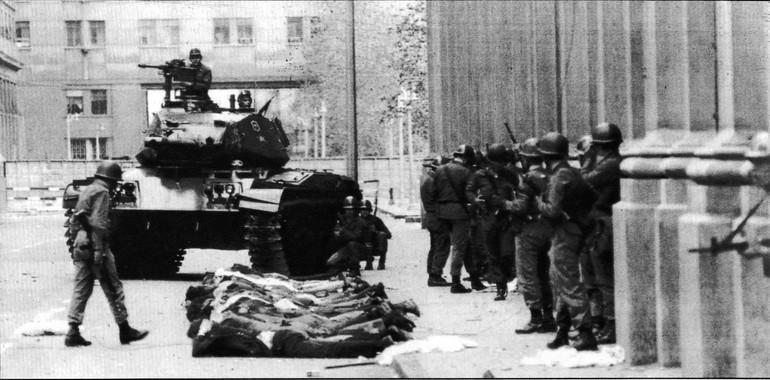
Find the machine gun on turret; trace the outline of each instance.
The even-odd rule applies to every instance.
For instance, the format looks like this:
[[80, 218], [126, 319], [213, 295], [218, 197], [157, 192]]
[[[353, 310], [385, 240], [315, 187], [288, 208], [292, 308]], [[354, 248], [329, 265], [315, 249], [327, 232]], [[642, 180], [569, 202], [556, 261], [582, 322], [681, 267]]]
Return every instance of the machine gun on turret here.
[[161, 65], [138, 64], [138, 68], [154, 68], [162, 71], [164, 79], [163, 90], [164, 88], [164, 104], [168, 105], [171, 99], [172, 81], [185, 82], [190, 82], [194, 81], [196, 69], [186, 66], [184, 60], [180, 59], [174, 59]]

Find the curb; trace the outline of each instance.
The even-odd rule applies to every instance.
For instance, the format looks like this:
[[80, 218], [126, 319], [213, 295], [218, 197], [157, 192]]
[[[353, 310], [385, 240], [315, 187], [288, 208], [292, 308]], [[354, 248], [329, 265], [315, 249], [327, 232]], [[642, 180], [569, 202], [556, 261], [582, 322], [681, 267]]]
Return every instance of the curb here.
[[389, 209], [386, 205], [386, 207], [379, 206], [378, 211], [384, 214], [386, 214], [396, 219], [404, 219], [408, 223], [421, 223], [421, 218], [420, 214], [413, 211], [409, 211], [400, 209]]

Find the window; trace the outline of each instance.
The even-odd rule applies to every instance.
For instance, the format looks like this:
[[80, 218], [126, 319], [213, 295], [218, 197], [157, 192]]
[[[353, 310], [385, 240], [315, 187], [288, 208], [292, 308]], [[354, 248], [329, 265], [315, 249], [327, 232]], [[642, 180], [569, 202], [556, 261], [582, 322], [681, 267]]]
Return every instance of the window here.
[[140, 34], [140, 44], [145, 46], [158, 45], [178, 45], [180, 40], [179, 33], [179, 19], [160, 19], [156, 20], [152, 19], [146, 19], [144, 20], [140, 20], [139, 26]]
[[82, 46], [81, 25], [81, 21], [66, 21], [67, 41], [67, 45], [65, 46], [72, 47], [77, 47]]
[[90, 45], [93, 46], [105, 46], [105, 21], [89, 21], [89, 25]]
[[230, 44], [230, 36], [229, 19], [223, 19], [219, 18], [214, 20], [214, 36], [215, 44]]
[[88, 139], [72, 139], [71, 142], [72, 158], [74, 159], [85, 160], [87, 157], [87, 149], [86, 147]]
[[67, 114], [82, 114], [83, 110], [83, 96], [67, 96]]
[[21, 48], [30, 46], [30, 25], [29, 21], [20, 21], [16, 23], [16, 46]]
[[237, 18], [236, 21], [237, 28], [238, 44], [251, 44], [253, 41], [253, 31], [252, 20], [248, 18]]
[[288, 43], [301, 43], [303, 39], [303, 21], [302, 17], [287, 17], [288, 37]]
[[107, 90], [91, 90], [91, 114], [100, 115], [107, 114]]
[[179, 32], [179, 19], [165, 19], [163, 20], [159, 20], [160, 35], [160, 43], [166, 45], [178, 45], [180, 41]]
[[155, 28], [156, 20], [139, 20], [140, 40], [140, 45], [155, 45], [157, 38]]

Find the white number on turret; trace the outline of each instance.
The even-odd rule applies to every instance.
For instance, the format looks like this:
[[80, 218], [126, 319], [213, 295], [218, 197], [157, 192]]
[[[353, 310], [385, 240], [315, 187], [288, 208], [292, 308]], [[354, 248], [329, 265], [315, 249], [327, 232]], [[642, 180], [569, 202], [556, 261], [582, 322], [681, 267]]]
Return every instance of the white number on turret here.
[[258, 133], [260, 132], [260, 127], [257, 121], [256, 120], [252, 120], [250, 123], [253, 130]]

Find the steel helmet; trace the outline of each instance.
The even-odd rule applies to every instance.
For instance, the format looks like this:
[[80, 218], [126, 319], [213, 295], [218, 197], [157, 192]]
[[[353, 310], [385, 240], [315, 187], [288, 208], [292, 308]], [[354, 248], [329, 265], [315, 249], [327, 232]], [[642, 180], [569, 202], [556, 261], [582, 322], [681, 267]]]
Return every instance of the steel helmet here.
[[465, 158], [469, 160], [473, 160], [475, 156], [475, 152], [473, 148], [469, 145], [465, 144], [461, 144], [458, 148], [453, 154], [454, 157], [461, 157]]
[[201, 58], [202, 60], [202, 55], [199, 49], [198, 48], [194, 48], [190, 50], [189, 54], [189, 58], [191, 59], [196, 58]]
[[593, 141], [593, 139], [591, 135], [583, 135], [578, 141], [576, 146], [576, 150], [581, 154], [585, 154], [588, 150]]
[[365, 210], [372, 211], [373, 209], [372, 203], [368, 200], [367, 199], [364, 203], [363, 210]]
[[99, 178], [116, 181], [122, 180], [122, 169], [119, 164], [113, 161], [104, 161], [97, 167], [96, 171], [95, 176]]
[[523, 156], [530, 157], [540, 157], [542, 156], [538, 149], [538, 144], [539, 140], [535, 137], [531, 137], [524, 141], [521, 145], [519, 149], [519, 154]]
[[603, 122], [592, 128], [591, 133], [592, 142], [601, 144], [612, 143], [620, 143], [623, 141], [622, 137], [622, 133], [617, 125], [611, 123]]
[[508, 158], [508, 149], [503, 144], [497, 143], [493, 143], [495, 144], [490, 145], [487, 151], [487, 159], [496, 163], [504, 163]]
[[564, 156], [568, 155], [569, 149], [569, 142], [564, 136], [557, 132], [549, 132], [538, 142], [538, 150], [542, 155], [559, 156]]
[[356, 209], [356, 199], [352, 196], [347, 196], [343, 201], [343, 209]]

